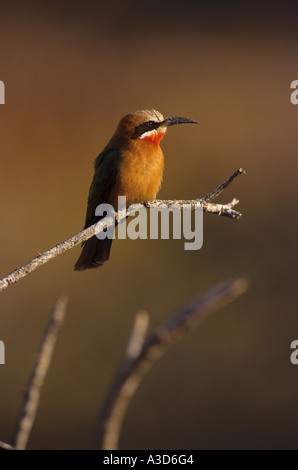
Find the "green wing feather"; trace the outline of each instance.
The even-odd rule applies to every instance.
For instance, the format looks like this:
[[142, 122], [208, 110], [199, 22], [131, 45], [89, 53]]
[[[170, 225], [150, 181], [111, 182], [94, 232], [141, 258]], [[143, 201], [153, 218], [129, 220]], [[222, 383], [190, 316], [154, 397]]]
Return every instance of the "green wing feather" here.
[[95, 160], [94, 168], [95, 170], [94, 175], [89, 192], [87, 209], [85, 227], [86, 228], [93, 223], [95, 216], [95, 209], [99, 204], [106, 203], [110, 192], [117, 178], [121, 154], [120, 150], [104, 149]]

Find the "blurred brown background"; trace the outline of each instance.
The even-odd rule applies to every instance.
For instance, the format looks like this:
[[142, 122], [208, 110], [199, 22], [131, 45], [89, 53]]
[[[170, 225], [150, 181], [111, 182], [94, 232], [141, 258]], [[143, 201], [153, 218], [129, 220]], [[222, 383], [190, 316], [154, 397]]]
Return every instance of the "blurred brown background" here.
[[30, 449], [87, 449], [92, 447], [99, 409], [108, 385], [121, 358], [137, 309], [149, 309], [152, 328], [178, 307], [220, 281], [239, 275], [250, 278], [250, 291], [206, 321], [157, 363], [140, 387], [126, 417], [120, 444], [122, 449], [184, 449], [297, 448], [298, 418], [298, 367], [290, 364], [290, 341], [298, 339], [296, 243], [297, 235], [297, 151], [298, 107], [290, 103], [290, 83], [298, 77], [297, 48], [297, 4], [290, 2], [262, 2], [244, 7], [243, 2], [198, 1], [102, 2], [98, 1], [23, 2], [14, 0], [0, 2], [0, 78], [6, 85], [6, 104], [0, 107], [1, 277], [82, 228], [94, 159], [110, 138], [120, 118], [130, 111], [154, 107], [165, 115], [180, 115], [199, 120], [200, 125], [171, 128], [162, 144], [167, 163], [160, 198], [194, 198], [205, 195], [241, 166], [248, 172], [221, 195], [220, 203], [238, 196], [243, 218], [238, 221], [204, 215], [204, 246], [197, 252], [183, 251], [183, 241], [115, 241], [109, 262], [104, 268], [79, 274], [72, 269], [80, 251], [78, 247], [55, 259], [1, 294], [0, 338], [6, 346], [6, 365], [0, 366], [0, 440], [10, 441], [28, 378], [51, 308], [61, 293], [70, 296], [67, 316], [42, 395], [41, 404], [29, 444]]

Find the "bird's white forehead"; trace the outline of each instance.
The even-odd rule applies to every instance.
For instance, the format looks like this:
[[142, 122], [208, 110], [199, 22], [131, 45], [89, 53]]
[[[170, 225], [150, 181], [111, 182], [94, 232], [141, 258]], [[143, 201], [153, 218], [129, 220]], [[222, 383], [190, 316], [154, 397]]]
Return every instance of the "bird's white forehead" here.
[[144, 116], [144, 120], [149, 121], [147, 120], [152, 120], [156, 122], [160, 122], [164, 121], [164, 117], [163, 116], [159, 111], [152, 109], [150, 110], [144, 110], [138, 111], [135, 113], [134, 114], [142, 115]]

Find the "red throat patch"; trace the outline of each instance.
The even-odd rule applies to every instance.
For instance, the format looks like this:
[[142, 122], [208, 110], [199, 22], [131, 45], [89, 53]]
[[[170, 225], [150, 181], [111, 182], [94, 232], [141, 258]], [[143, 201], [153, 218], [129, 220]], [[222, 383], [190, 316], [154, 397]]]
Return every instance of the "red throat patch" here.
[[166, 131], [162, 132], [154, 132], [150, 135], [147, 136], [143, 138], [143, 140], [151, 143], [157, 146], [159, 146], [160, 142], [165, 135]]

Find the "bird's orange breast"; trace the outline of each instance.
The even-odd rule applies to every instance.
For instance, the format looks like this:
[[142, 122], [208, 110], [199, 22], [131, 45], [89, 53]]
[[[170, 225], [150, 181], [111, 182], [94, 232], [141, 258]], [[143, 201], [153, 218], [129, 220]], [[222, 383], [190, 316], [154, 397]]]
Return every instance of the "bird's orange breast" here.
[[162, 180], [164, 165], [164, 159], [162, 151], [159, 145], [144, 138], [133, 143], [130, 148], [122, 151], [121, 160], [119, 166], [119, 170], [116, 183], [110, 194], [109, 202], [115, 206], [117, 203], [117, 195], [126, 196], [127, 205], [139, 202], [144, 202], [155, 198], [160, 188]]

